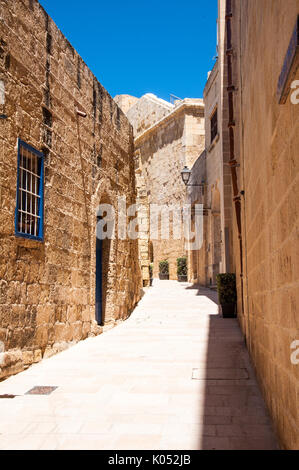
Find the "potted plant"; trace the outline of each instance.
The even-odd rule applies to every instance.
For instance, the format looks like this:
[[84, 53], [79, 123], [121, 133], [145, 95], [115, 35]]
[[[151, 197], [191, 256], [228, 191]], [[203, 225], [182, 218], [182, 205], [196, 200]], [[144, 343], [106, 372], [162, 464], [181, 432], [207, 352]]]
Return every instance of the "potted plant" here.
[[159, 263], [159, 279], [162, 280], [169, 280], [169, 262], [166, 260], [164, 260]]
[[187, 257], [182, 257], [177, 259], [177, 271], [178, 281], [181, 282], [187, 282], [188, 278], [187, 275], [188, 271], [187, 264]]
[[150, 263], [149, 266], [149, 270], [150, 282], [150, 286], [152, 286], [153, 280], [153, 263]]
[[224, 274], [218, 274], [216, 278], [217, 280], [217, 287], [219, 302], [222, 308], [222, 313], [224, 318], [232, 318], [236, 317], [236, 304], [237, 300], [236, 279], [236, 275], [231, 273]]

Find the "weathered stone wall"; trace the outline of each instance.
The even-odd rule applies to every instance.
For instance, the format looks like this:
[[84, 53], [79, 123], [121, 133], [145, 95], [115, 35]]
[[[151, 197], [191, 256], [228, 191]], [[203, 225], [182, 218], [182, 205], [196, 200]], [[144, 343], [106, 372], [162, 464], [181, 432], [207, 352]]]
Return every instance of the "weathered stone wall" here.
[[[205, 153], [199, 157], [192, 168], [191, 183], [205, 182], [204, 190], [191, 186], [188, 191], [189, 201], [193, 204], [200, 203], [204, 204], [204, 220], [203, 243], [202, 248], [195, 253], [190, 253], [190, 267], [192, 272], [198, 274], [197, 279], [193, 277], [192, 281], [208, 286], [216, 286], [216, 277], [219, 272], [225, 272], [229, 267], [227, 241], [225, 233], [232, 230], [228, 225], [227, 214], [230, 210], [232, 205], [231, 197], [227, 198], [227, 193], [231, 194], [230, 187], [231, 181], [224, 176], [227, 171], [225, 164], [223, 150], [223, 142], [226, 132], [223, 125], [223, 117], [222, 90], [220, 70], [221, 58], [219, 58], [209, 76], [204, 91], [205, 119]], [[211, 118], [217, 109], [218, 120], [218, 132], [212, 141], [211, 132]], [[229, 185], [229, 191], [225, 188]]]
[[[159, 98], [153, 94], [147, 93], [139, 99], [128, 95], [118, 95], [114, 98], [115, 102], [119, 105], [128, 118], [133, 127], [135, 138], [164, 118], [174, 109], [174, 105]], [[149, 267], [152, 260], [153, 252], [153, 248], [150, 239], [149, 229], [150, 225], [149, 219], [150, 215], [149, 201], [146, 183], [142, 165], [140, 151], [135, 151], [135, 170], [137, 193], [138, 219], [138, 224], [139, 238], [138, 242], [139, 252], [139, 259], [142, 275], [143, 285], [148, 287], [150, 278]]]
[[[0, 82], [4, 83], [5, 93], [1, 95], [0, 114], [6, 114], [9, 118], [0, 120], [0, 339], [4, 344], [6, 353], [1, 355], [0, 378], [19, 371], [28, 365], [70, 344], [102, 331], [95, 321], [95, 296], [96, 208], [101, 201], [116, 204], [118, 196], [126, 196], [128, 205], [136, 202], [133, 151], [133, 130], [126, 117], [93, 75], [76, 52], [36, 0], [0, 1]], [[17, 143], [18, 137], [45, 154], [45, 230], [44, 243], [15, 237], [14, 216], [16, 203], [17, 165]], [[104, 323], [112, 323], [129, 315], [138, 300], [141, 280], [138, 259], [137, 241], [116, 239], [103, 244], [103, 257]], [[77, 115], [76, 108], [86, 112], [86, 119]]]
[[229, 132], [229, 117], [227, 91], [228, 82], [227, 73], [227, 58], [226, 53], [225, 30], [226, 4], [226, 0], [218, 0], [218, 60], [219, 78], [218, 76], [220, 90], [219, 103], [220, 103], [219, 118], [219, 127], [220, 131], [219, 140], [219, 145], [221, 148], [222, 169], [221, 167], [221, 183], [222, 187], [221, 196], [221, 215], [223, 231], [222, 237], [223, 245], [222, 268], [223, 272], [235, 273], [235, 257], [233, 251], [233, 228], [234, 214], [233, 197], [231, 169], [228, 163], [230, 159]]
[[[189, 277], [188, 281], [195, 284], [198, 283], [205, 286], [207, 282], [207, 258], [209, 234], [209, 225], [208, 220], [209, 214], [207, 210], [203, 210], [203, 218], [201, 222], [203, 225], [203, 236], [202, 245], [199, 250], [188, 250], [188, 262], [189, 268], [188, 273]], [[201, 204], [204, 208], [209, 206], [207, 202], [209, 195], [209, 193], [206, 186], [203, 188], [196, 186], [190, 186], [187, 191], [188, 201], [192, 206], [192, 230], [194, 230], [195, 224], [195, 206]], [[190, 179], [190, 184], [194, 185], [204, 181], [206, 182], [207, 173], [206, 168], [206, 151], [204, 151], [195, 162], [192, 168]]]
[[[170, 240], [164, 238], [158, 221], [158, 240], [151, 240], [149, 230], [155, 226], [150, 223], [150, 205], [154, 204], [171, 206], [176, 205], [182, 206], [186, 202], [186, 189], [181, 180], [181, 171], [185, 165], [191, 167], [201, 153], [204, 147], [205, 134], [203, 114], [203, 99], [187, 99], [179, 100], [172, 104], [165, 101], [150, 93], [143, 96], [130, 107], [131, 97], [127, 95], [119, 95], [114, 98], [123, 108], [134, 129], [135, 139], [135, 169], [137, 192], [137, 203], [139, 207], [139, 260], [142, 272], [143, 284], [148, 286], [149, 280], [149, 264], [154, 259], [154, 276], [157, 277], [159, 272], [159, 262], [167, 258], [170, 264], [170, 279], [177, 279], [177, 258], [186, 255], [186, 247], [183, 238], [174, 241], [172, 229], [172, 219], [170, 219]], [[190, 273], [193, 268], [190, 263]]]
[[114, 100], [123, 112], [125, 115], [129, 110], [130, 108], [136, 104], [139, 99], [136, 97], [129, 95], [118, 95], [114, 97]]
[[126, 113], [129, 120], [133, 127], [135, 137], [136, 137], [149, 128], [157, 122], [162, 119], [171, 112], [174, 106], [166, 101], [159, 98], [152, 94], [148, 93], [140, 98]]
[[[289, 95], [285, 104], [279, 105], [276, 95], [278, 82], [297, 17], [299, 4], [297, 0], [277, 0], [273, 3], [266, 0], [234, 0], [232, 4], [234, 86], [239, 87], [234, 99], [236, 127], [236, 156], [241, 166], [238, 172], [240, 190], [245, 190], [245, 196], [242, 201], [242, 236], [244, 252], [244, 316], [239, 305], [239, 317], [263, 392], [275, 424], [283, 448], [299, 449], [298, 411], [299, 407], [299, 366], [291, 362], [291, 345], [294, 340], [299, 340], [299, 236], [298, 202], [299, 198], [299, 160], [298, 156], [299, 140], [299, 105], [292, 104]], [[238, 276], [240, 272], [238, 232], [234, 226], [234, 253]], [[238, 296], [242, 297], [241, 285], [238, 281]]]
[[[221, 144], [222, 138], [221, 128], [222, 124], [221, 113], [221, 87], [218, 61], [217, 61], [210, 75], [204, 91], [205, 114], [206, 170], [206, 204], [208, 215], [208, 229], [209, 233], [207, 251], [207, 270], [206, 285], [216, 285], [216, 275], [225, 269], [225, 239], [224, 234], [225, 228], [224, 223], [224, 219], [221, 215], [221, 207], [225, 205], [223, 187], [223, 161]], [[218, 132], [212, 141], [211, 134], [211, 117], [217, 108], [218, 126]]]
[[137, 199], [136, 199], [138, 211], [138, 238], [139, 258], [139, 262], [142, 276], [143, 286], [149, 286], [150, 280], [150, 275], [149, 266], [152, 261], [151, 246], [149, 230], [149, 223], [150, 213], [148, 199], [148, 195], [144, 176], [142, 172], [142, 168], [140, 152], [136, 151], [135, 154], [135, 171], [137, 194]]
[[[147, 203], [152, 204], [182, 207], [186, 200], [186, 189], [181, 179], [181, 171], [186, 164], [192, 165], [204, 147], [204, 135], [203, 102], [199, 100], [192, 103], [192, 100], [187, 100], [182, 103], [163, 119], [135, 139], [135, 150], [136, 166], [142, 178], [141, 190], [147, 193]], [[186, 255], [186, 249], [183, 236], [178, 240], [173, 239], [172, 224], [170, 224], [170, 239], [161, 239], [162, 233], [160, 226], [158, 240], [151, 240], [153, 247], [154, 269], [154, 277], [158, 277], [159, 271], [159, 262], [165, 259], [169, 261], [170, 279], [177, 279], [177, 258]]]

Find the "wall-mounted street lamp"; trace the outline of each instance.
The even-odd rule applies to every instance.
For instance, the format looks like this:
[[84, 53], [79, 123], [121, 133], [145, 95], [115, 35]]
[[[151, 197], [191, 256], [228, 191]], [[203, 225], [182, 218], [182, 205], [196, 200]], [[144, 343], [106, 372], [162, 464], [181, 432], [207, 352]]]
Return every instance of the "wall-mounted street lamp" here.
[[186, 187], [194, 186], [201, 187], [203, 188], [205, 185], [204, 183], [198, 184], [189, 184], [189, 182], [191, 175], [191, 171], [186, 165], [181, 172], [181, 174], [182, 180]]

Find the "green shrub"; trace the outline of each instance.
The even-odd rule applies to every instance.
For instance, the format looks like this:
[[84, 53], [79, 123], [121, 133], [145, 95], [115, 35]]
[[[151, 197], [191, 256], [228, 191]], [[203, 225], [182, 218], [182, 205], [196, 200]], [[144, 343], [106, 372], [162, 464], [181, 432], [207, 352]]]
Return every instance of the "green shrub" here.
[[236, 275], [231, 273], [227, 273], [225, 274], [218, 274], [216, 278], [217, 280], [217, 288], [219, 300], [219, 303], [222, 304], [234, 303], [237, 301], [236, 280]]
[[187, 264], [187, 257], [182, 257], [177, 259], [177, 275], [180, 276], [186, 276], [188, 271]]
[[169, 262], [166, 260], [164, 260], [159, 263], [159, 270], [160, 274], [163, 274], [168, 275], [169, 273]]
[[153, 263], [150, 263], [149, 266], [149, 271], [150, 279], [154, 278], [153, 277]]

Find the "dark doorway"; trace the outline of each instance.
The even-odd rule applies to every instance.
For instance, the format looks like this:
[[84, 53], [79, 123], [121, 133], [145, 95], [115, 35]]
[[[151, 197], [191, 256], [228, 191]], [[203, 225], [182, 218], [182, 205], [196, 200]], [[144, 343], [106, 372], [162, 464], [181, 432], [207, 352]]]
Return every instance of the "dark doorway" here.
[[[95, 294], [96, 314], [96, 320], [99, 325], [103, 325], [103, 303], [102, 274], [102, 255], [103, 241], [97, 237], [96, 238], [96, 290]], [[100, 219], [98, 217], [98, 222]]]
[[[111, 293], [111, 281], [109, 285], [109, 280], [111, 275], [110, 268], [111, 268], [110, 261], [111, 240], [108, 238], [102, 239], [99, 235], [97, 229], [96, 244], [96, 260], [95, 291], [96, 316], [96, 320], [99, 325], [103, 326], [105, 322], [109, 321], [110, 317], [109, 312], [107, 313], [108, 289], [110, 285], [110, 295]], [[98, 215], [97, 220], [97, 224], [103, 217]]]

